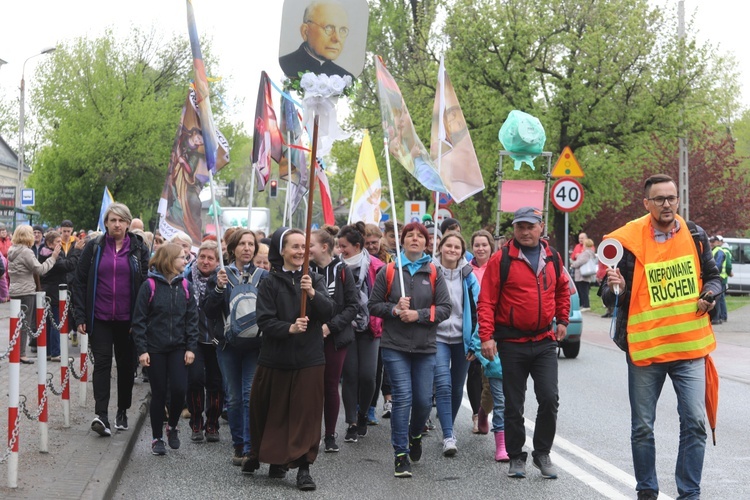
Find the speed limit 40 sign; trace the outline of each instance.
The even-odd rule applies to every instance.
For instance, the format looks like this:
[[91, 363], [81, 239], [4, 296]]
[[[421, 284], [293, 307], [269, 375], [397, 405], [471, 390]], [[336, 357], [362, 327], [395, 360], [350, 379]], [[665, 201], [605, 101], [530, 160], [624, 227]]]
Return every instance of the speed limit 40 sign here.
[[570, 212], [574, 211], [580, 207], [583, 201], [584, 193], [582, 185], [576, 180], [572, 178], [561, 178], [554, 183], [550, 194], [553, 205], [558, 209], [564, 212]]

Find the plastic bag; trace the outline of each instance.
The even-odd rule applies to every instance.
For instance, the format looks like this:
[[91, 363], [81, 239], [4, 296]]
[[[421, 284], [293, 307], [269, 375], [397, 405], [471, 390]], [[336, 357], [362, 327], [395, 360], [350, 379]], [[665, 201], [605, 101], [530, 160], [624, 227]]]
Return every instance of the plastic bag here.
[[519, 171], [523, 162], [535, 169], [533, 161], [543, 150], [546, 139], [546, 134], [539, 119], [527, 113], [517, 110], [513, 110], [509, 114], [499, 131], [499, 139], [504, 148], [510, 153], [511, 158], [515, 160], [514, 169]]

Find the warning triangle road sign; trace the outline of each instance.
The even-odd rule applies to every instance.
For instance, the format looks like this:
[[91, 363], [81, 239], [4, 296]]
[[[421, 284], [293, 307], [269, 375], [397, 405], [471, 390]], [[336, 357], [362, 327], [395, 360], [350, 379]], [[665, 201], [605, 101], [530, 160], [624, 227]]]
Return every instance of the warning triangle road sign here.
[[557, 178], [558, 177], [575, 177], [579, 178], [584, 176], [582, 169], [569, 146], [565, 146], [551, 173], [551, 177]]

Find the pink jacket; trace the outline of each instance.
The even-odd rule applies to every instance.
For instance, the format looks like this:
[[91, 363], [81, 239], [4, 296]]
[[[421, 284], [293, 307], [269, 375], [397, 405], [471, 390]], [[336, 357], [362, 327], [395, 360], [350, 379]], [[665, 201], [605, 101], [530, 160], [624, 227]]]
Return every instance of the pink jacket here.
[[[368, 271], [369, 285], [370, 291], [374, 287], [376, 276], [379, 270], [386, 265], [381, 260], [374, 256], [370, 255], [370, 265]], [[370, 315], [370, 319], [369, 328], [374, 338], [380, 338], [382, 335], [382, 325], [383, 321], [382, 318]]]

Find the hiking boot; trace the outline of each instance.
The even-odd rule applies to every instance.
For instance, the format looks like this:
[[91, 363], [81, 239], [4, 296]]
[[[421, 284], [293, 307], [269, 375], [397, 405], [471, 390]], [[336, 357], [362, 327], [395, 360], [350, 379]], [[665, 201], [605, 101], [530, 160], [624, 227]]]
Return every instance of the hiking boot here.
[[288, 469], [285, 466], [272, 464], [269, 468], [268, 476], [269, 478], [280, 479], [284, 478]]
[[477, 416], [477, 428], [478, 434], [488, 434], [489, 430], [489, 423], [488, 416], [484, 409], [480, 407]]
[[514, 478], [526, 478], [526, 464], [525, 459], [521, 458], [511, 458], [507, 476]]
[[532, 462], [534, 467], [538, 468], [541, 472], [542, 477], [548, 479], [556, 479], [558, 474], [556, 467], [552, 463], [549, 454], [541, 454], [534, 457]]
[[422, 443], [421, 445], [422, 435], [410, 438], [409, 445], [410, 450], [409, 453], [409, 457], [411, 461], [416, 463], [421, 459], [422, 453]]
[[296, 480], [297, 488], [302, 491], [312, 491], [316, 489], [316, 485], [311, 476], [308, 468], [304, 468], [300, 467], [297, 476]]
[[196, 442], [201, 442], [205, 439], [203, 433], [200, 429], [198, 430], [193, 429], [191, 435], [191, 441]]
[[371, 426], [378, 425], [379, 425], [379, 421], [377, 418], [375, 413], [376, 409], [374, 406], [371, 406], [368, 411], [367, 416], [367, 424]]
[[357, 428], [357, 433], [359, 437], [364, 437], [367, 433], [367, 414], [358, 413]]
[[128, 421], [127, 417], [126, 410], [118, 410], [116, 416], [115, 428], [119, 430], [128, 430]]
[[151, 445], [152, 453], [153, 455], [162, 456], [166, 454], [166, 447], [164, 441], [161, 439], [153, 439]]
[[644, 490], [638, 491], [637, 495], [637, 499], [640, 500], [657, 500], [658, 498], [658, 492], [657, 492], [653, 490], [648, 489]]
[[348, 443], [356, 443], [358, 440], [358, 426], [352, 423], [347, 429], [345, 436], [344, 441]]
[[450, 437], [443, 440], [443, 456], [448, 457], [454, 457], [457, 453], [457, 447], [456, 442], [457, 442], [455, 437]]
[[239, 466], [242, 464], [243, 456], [243, 445], [237, 445], [239, 446], [235, 446], [231, 460], [232, 465]]
[[324, 450], [326, 453], [339, 452], [339, 447], [336, 442], [335, 435], [326, 435], [324, 438]]
[[385, 400], [383, 404], [383, 409], [382, 418], [387, 419], [391, 418], [392, 408], [392, 401], [390, 400]]
[[220, 435], [218, 429], [206, 429], [205, 434], [205, 438], [207, 442], [219, 442], [220, 440]]
[[245, 453], [242, 459], [241, 466], [241, 472], [244, 474], [252, 474], [260, 468], [260, 464], [258, 460], [250, 457], [250, 453]]
[[406, 454], [402, 454], [395, 457], [395, 471], [394, 476], [398, 478], [411, 478], [412, 476], [411, 466], [409, 458]]
[[107, 437], [111, 436], [111, 432], [110, 425], [107, 418], [98, 416], [92, 420], [91, 429], [98, 434], [103, 437]]
[[168, 425], [166, 427], [167, 441], [171, 449], [179, 449], [180, 447], [179, 430], [175, 427], [173, 428]]

